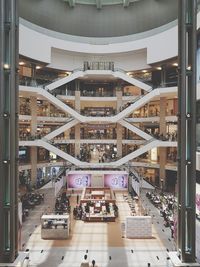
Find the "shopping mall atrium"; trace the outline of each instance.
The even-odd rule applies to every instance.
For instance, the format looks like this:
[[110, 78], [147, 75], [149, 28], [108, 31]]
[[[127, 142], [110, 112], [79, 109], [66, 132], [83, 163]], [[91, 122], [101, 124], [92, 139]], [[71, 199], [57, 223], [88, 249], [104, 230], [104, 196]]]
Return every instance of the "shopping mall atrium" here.
[[37, 267], [131, 267], [200, 266], [200, 32], [200, 1], [193, 0], [14, 0], [0, 0], [0, 9], [0, 147], [0, 266]]

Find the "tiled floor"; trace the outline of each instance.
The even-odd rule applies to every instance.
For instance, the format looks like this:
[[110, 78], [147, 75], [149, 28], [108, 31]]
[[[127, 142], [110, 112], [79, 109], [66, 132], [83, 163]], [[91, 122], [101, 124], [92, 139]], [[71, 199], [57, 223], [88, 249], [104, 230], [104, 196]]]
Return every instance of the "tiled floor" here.
[[[142, 198], [143, 203], [149, 211], [153, 218], [153, 239], [127, 239], [123, 237], [122, 223], [124, 222], [126, 216], [130, 214], [130, 209], [128, 204], [124, 199], [122, 193], [116, 193], [117, 203], [119, 210], [119, 217], [116, 222], [102, 223], [85, 223], [82, 221], [74, 221], [72, 217], [70, 237], [68, 240], [42, 240], [40, 236], [41, 232], [40, 225], [40, 217], [46, 210], [50, 210], [54, 203], [54, 191], [50, 184], [46, 188], [41, 190], [45, 193], [45, 203], [32, 211], [30, 216], [24, 224], [22, 230], [22, 241], [23, 249], [30, 249], [30, 266], [47, 267], [79, 267], [84, 255], [87, 253], [90, 263], [94, 258], [98, 267], [129, 267], [133, 266], [138, 267], [148, 266], [148, 262], [154, 267], [161, 266], [167, 266], [166, 255], [167, 250], [174, 250], [174, 243], [170, 236], [170, 231], [163, 226], [163, 221], [159, 214], [158, 210], [147, 200], [144, 194]], [[76, 205], [76, 193], [70, 197], [72, 208]]]

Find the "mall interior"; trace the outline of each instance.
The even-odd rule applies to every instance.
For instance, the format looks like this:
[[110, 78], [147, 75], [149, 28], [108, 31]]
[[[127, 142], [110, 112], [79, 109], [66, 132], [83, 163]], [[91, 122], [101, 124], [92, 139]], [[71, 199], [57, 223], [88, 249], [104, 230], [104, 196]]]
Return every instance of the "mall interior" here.
[[[12, 81], [19, 85], [19, 89], [10, 102], [10, 110], [17, 108], [17, 126], [13, 128], [11, 121], [9, 131], [0, 138], [0, 149], [5, 150], [7, 139], [17, 140], [17, 160], [12, 154], [10, 162], [14, 159], [18, 171], [14, 174], [6, 167], [9, 162], [1, 154], [0, 183], [0, 211], [5, 212], [5, 218], [0, 221], [0, 266], [63, 267], [95, 266], [100, 267], [128, 267], [200, 266], [195, 263], [191, 265], [171, 265], [168, 251], [177, 251], [177, 212], [178, 202], [177, 198], [178, 136], [179, 99], [178, 86], [179, 61], [178, 54], [178, 0], [19, 0], [18, 6], [19, 20], [19, 48], [17, 40], [15, 49], [19, 49], [19, 58], [17, 62], [17, 78], [9, 79], [10, 62], [2, 61], [4, 75], [0, 73], [1, 86], [13, 86]], [[195, 235], [196, 249], [195, 261], [200, 262], [200, 33], [200, 13], [197, 6], [197, 23], [195, 32], [197, 41], [196, 62], [196, 133], [194, 132], [196, 164], [196, 231]], [[17, 0], [1, 0], [1, 10], [5, 31], [3, 52], [9, 57], [6, 44], [15, 32], [7, 21], [12, 18]], [[16, 187], [17, 201], [15, 209], [16, 224], [10, 228], [9, 224], [13, 219], [9, 200], [4, 203], [4, 196], [7, 200], [14, 190], [5, 186], [9, 183]], [[1, 110], [0, 127], [6, 129], [10, 114]], [[16, 243], [18, 257], [26, 257], [22, 263], [8, 254], [13, 248]], [[0, 94], [1, 105], [9, 94]], [[14, 141], [10, 141], [9, 150], [15, 147]], [[192, 65], [188, 64], [187, 71], [191, 71]], [[2, 177], [11, 177], [5, 181]]]

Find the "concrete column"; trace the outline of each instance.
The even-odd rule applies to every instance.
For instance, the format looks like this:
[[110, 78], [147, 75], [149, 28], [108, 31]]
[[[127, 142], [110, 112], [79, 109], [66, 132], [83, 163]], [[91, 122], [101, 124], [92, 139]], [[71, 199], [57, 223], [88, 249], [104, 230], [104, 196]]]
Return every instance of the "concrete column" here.
[[75, 156], [79, 156], [80, 154], [80, 124], [79, 124], [75, 126]]
[[123, 127], [119, 124], [117, 122], [117, 157], [120, 158], [122, 157], [122, 131]]
[[[117, 123], [117, 157], [120, 158], [122, 157], [122, 129], [123, 129], [121, 125]], [[123, 103], [122, 100], [122, 92], [121, 90], [117, 90], [116, 92], [117, 102], [117, 113], [121, 112], [120, 111], [120, 109]]]
[[166, 87], [166, 71], [165, 66], [162, 66], [161, 75], [161, 87]]
[[31, 183], [32, 185], [36, 184], [37, 178], [37, 148], [38, 147], [35, 146], [31, 147], [30, 155], [31, 157]]
[[167, 103], [167, 99], [165, 97], [161, 97], [160, 100], [160, 126], [159, 124], [160, 128], [160, 134], [163, 134], [165, 137], [166, 133], [166, 115]]
[[[160, 181], [160, 186], [163, 190], [166, 186], [166, 172], [165, 168], [166, 164], [166, 155], [167, 151], [166, 147], [160, 147], [159, 150], [159, 157], [160, 167], [159, 171]], [[166, 135], [166, 116], [167, 100], [165, 97], [161, 97], [160, 100], [160, 134]]]
[[[75, 156], [79, 156], [80, 154], [80, 123], [76, 125], [75, 126], [75, 142], [76, 140], [75, 145]], [[78, 112], [80, 112], [81, 108], [80, 97], [80, 89], [78, 92], [76, 89], [75, 94], [75, 110]], [[78, 86], [77, 84], [76, 86]]]
[[78, 112], [80, 112], [81, 108], [80, 97], [80, 91], [75, 91], [75, 110]]
[[[35, 96], [31, 96], [33, 97], [30, 97], [30, 101], [31, 117], [31, 134], [32, 136], [36, 136], [37, 132], [37, 98]], [[31, 163], [31, 183], [32, 185], [36, 183], [37, 179], [37, 147], [31, 147], [30, 153]]]
[[120, 112], [120, 109], [123, 103], [122, 98], [122, 91], [117, 90], [116, 92], [117, 102], [117, 113]]
[[34, 136], [36, 135], [37, 131], [37, 98], [35, 96], [31, 96], [30, 98], [30, 102], [31, 116], [31, 135]]
[[51, 105], [52, 104], [48, 103], [48, 111], [47, 116], [51, 117], [50, 116], [50, 109]]
[[166, 186], [166, 172], [165, 168], [166, 164], [166, 155], [167, 151], [165, 147], [160, 147], [159, 150], [160, 167], [159, 173], [160, 175], [159, 174], [160, 178], [160, 187], [164, 187], [162, 188], [163, 190]]
[[64, 139], [65, 139], [69, 140], [70, 138], [70, 130], [68, 130], [64, 132]]

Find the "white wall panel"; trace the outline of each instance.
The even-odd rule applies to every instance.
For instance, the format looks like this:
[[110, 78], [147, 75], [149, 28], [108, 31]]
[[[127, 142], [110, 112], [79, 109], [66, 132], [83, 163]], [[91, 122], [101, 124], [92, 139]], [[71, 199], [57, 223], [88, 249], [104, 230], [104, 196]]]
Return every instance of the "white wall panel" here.
[[104, 187], [104, 175], [100, 174], [99, 175], [97, 174], [98, 175], [93, 174], [92, 176], [91, 183], [91, 187]]
[[[177, 56], [178, 47], [177, 46], [178, 37], [177, 30], [177, 25], [164, 31], [162, 27], [155, 29], [150, 32], [142, 33], [143, 37], [141, 39], [141, 33], [137, 39], [134, 35], [129, 38], [117, 38], [119, 39], [111, 38], [112, 39], [104, 38], [89, 38], [86, 42], [67, 40], [67, 36], [63, 35], [61, 39], [48, 35], [50, 31], [45, 31], [45, 28], [41, 33], [41, 27], [39, 33], [39, 27], [35, 25], [31, 24], [31, 27], [20, 23], [19, 34], [20, 32], [20, 40], [19, 44], [20, 54], [34, 59], [50, 63], [57, 68], [66, 69], [71, 69], [80, 67], [80, 62], [94, 60], [98, 60], [115, 61], [117, 67], [127, 70], [144, 68], [146, 64], [148, 64], [160, 61]], [[145, 56], [137, 52], [142, 49], [147, 51], [147, 60]], [[198, 29], [200, 25], [200, 13], [198, 13], [197, 21]], [[52, 49], [54, 48], [60, 49], [59, 53]], [[71, 54], [71, 52], [79, 53], [76, 56]], [[122, 54], [126, 52], [131, 52], [131, 55]], [[158, 33], [160, 28], [163, 32]], [[115, 53], [122, 53], [120, 56]], [[66, 67], [68, 64], [69, 68]]]
[[[42, 33], [37, 32], [37, 31], [20, 24], [20, 54], [42, 61], [51, 63], [60, 68], [65, 68], [68, 61], [72, 64], [71, 67], [80, 67], [79, 62], [86, 60], [104, 60], [106, 57], [107, 60], [114, 60], [118, 66], [126, 70], [145, 67], [146, 63], [152, 63], [156, 61], [160, 61], [169, 57], [173, 57], [177, 55], [177, 33], [176, 29], [171, 29], [167, 30], [163, 33], [157, 34], [153, 36], [137, 40], [118, 43], [107, 43], [102, 45], [69, 41], [52, 37]], [[142, 49], [147, 51], [147, 62], [145, 56], [137, 51]], [[55, 51], [51, 50], [53, 47], [61, 50], [55, 54]], [[73, 52], [79, 53], [75, 57], [69, 54]], [[123, 53], [132, 51], [132, 56], [124, 54]], [[121, 55], [116, 57], [115, 53], [122, 53]], [[67, 60], [64, 65], [64, 58]]]
[[107, 62], [109, 61], [114, 62], [116, 68], [122, 69], [127, 71], [132, 70], [145, 69], [149, 67], [148, 63], [147, 65], [147, 60], [146, 49], [141, 50], [143, 51], [138, 51], [118, 54], [96, 55], [90, 54], [92, 55], [80, 53], [71, 53], [67, 51], [57, 49], [53, 48], [51, 52], [51, 62], [49, 65], [49, 67], [60, 69], [69, 70], [73, 70], [78, 68], [83, 67], [83, 62], [86, 61], [96, 61]]
[[51, 62], [51, 47], [49, 44], [49, 37], [44, 35], [44, 34], [37, 32], [24, 26], [20, 24], [19, 31], [19, 52], [20, 54], [31, 58], [37, 60], [49, 63]]

